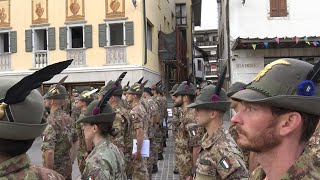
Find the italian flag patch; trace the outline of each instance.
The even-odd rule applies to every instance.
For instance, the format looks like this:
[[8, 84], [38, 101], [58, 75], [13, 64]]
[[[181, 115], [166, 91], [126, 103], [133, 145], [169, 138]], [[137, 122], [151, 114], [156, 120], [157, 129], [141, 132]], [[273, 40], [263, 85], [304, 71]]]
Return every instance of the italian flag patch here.
[[222, 160], [220, 161], [220, 165], [225, 169], [229, 169], [231, 167], [230, 160], [226, 157], [222, 158]]

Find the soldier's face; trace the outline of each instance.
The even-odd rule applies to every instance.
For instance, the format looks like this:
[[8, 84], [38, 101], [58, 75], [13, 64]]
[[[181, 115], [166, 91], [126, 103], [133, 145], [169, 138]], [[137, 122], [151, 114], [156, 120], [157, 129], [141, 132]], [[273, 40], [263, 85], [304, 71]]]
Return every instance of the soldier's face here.
[[86, 103], [78, 99], [76, 99], [75, 102], [76, 107], [80, 109], [82, 109], [86, 104]]
[[230, 108], [234, 109], [236, 111], [234, 112], [239, 112], [241, 108], [241, 103], [237, 101], [235, 101], [230, 98], [229, 99], [230, 103], [231, 102]]
[[83, 123], [82, 127], [83, 133], [84, 131], [85, 141], [87, 142], [92, 141], [94, 137], [95, 133], [94, 129], [94, 125], [92, 125], [89, 123]]
[[51, 109], [51, 105], [52, 103], [50, 102], [53, 102], [49, 99], [44, 99], [44, 105], [46, 110], [50, 110]]
[[174, 107], [181, 107], [183, 104], [183, 96], [179, 95], [180, 96], [176, 96], [176, 98], [174, 100]]
[[198, 125], [199, 126], [203, 127], [207, 127], [207, 126], [210, 122], [211, 121], [211, 117], [212, 111], [210, 110], [200, 109], [196, 108], [195, 111], [196, 120]]
[[247, 150], [256, 152], [260, 152], [267, 151], [277, 146], [282, 142], [281, 137], [279, 133], [280, 126], [279, 119], [272, 114], [271, 107], [269, 106], [255, 104], [242, 102], [242, 107], [238, 113], [232, 118], [232, 123], [236, 124], [236, 129], [238, 134], [238, 138], [236, 141], [239, 146]]
[[126, 100], [131, 103], [133, 100], [133, 94], [128, 94], [127, 92], [126, 96]]

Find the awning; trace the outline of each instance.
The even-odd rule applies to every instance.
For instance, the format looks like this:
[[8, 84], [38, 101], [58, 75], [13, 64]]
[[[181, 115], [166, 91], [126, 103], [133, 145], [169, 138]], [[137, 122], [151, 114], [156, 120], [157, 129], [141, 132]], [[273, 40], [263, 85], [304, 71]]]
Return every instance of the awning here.
[[316, 36], [308, 37], [304, 36], [306, 37], [276, 37], [256, 38], [237, 38], [235, 42], [234, 42], [232, 46], [232, 50], [247, 49], [270, 49], [291, 48], [301, 48], [316, 47], [320, 47], [320, 36]]

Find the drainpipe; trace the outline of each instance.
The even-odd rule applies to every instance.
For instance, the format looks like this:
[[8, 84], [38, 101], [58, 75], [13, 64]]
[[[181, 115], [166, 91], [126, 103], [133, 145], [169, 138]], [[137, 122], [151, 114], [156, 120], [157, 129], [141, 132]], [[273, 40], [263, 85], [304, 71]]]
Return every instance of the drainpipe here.
[[229, 4], [230, 0], [227, 0], [226, 3], [226, 22], [227, 38], [227, 44], [228, 44], [227, 46], [228, 50], [227, 55], [228, 57], [227, 58], [229, 73], [229, 82], [231, 82], [231, 49], [230, 45], [231, 47], [230, 40], [230, 23], [229, 19], [230, 17], [230, 13], [229, 8], [230, 10], [230, 6]]
[[142, 65], [146, 65], [147, 63], [147, 27], [146, 12], [146, 0], [143, 0], [143, 19], [144, 35], [144, 64]]
[[195, 71], [194, 58], [195, 57], [194, 52], [194, 38], [193, 40], [194, 36], [193, 38], [194, 26], [194, 19], [193, 4], [191, 6], [191, 45], [192, 57], [191, 55], [192, 61], [192, 68], [193, 80], [193, 84], [196, 85], [196, 75]]

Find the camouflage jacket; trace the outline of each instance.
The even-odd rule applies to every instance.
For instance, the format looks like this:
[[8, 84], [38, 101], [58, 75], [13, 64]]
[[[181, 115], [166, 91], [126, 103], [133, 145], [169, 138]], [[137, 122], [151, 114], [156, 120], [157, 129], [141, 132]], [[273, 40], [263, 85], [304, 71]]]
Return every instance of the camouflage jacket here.
[[131, 148], [132, 147], [133, 139], [136, 139], [136, 129], [142, 128], [144, 132], [143, 135], [143, 139], [148, 139], [148, 134], [147, 134], [149, 126], [149, 122], [147, 118], [148, 117], [146, 112], [142, 105], [141, 106], [141, 102], [138, 103], [133, 105], [133, 107], [129, 114], [130, 122], [130, 126], [131, 135], [129, 141], [130, 139], [130, 144], [129, 148]]
[[[283, 180], [301, 180], [299, 179], [306, 180], [320, 180], [319, 164], [316, 163], [315, 159], [316, 159], [315, 155], [303, 154], [295, 163], [295, 164], [290, 167], [287, 171], [280, 179]], [[261, 180], [265, 179], [266, 175], [261, 165], [251, 174], [250, 180]]]
[[320, 122], [312, 137], [310, 138], [305, 150], [305, 153], [310, 154], [315, 154], [317, 160], [319, 164], [319, 168], [320, 166]]
[[180, 107], [173, 107], [173, 113], [172, 111], [173, 115], [172, 122], [172, 127], [174, 131], [173, 132], [175, 135], [176, 131], [175, 131], [179, 123], [179, 117], [181, 116], [182, 112]]
[[190, 108], [183, 112], [182, 113], [179, 119], [179, 124], [177, 125], [175, 142], [176, 148], [177, 166], [179, 170], [179, 172], [182, 177], [186, 177], [191, 174], [192, 170], [192, 148], [196, 146], [200, 146], [201, 140], [201, 128], [196, 127], [195, 114], [195, 109]]
[[223, 179], [229, 179], [231, 180], [236, 179], [240, 179], [249, 178], [249, 173], [247, 169], [243, 160], [243, 155], [241, 151], [236, 144], [233, 139], [228, 133], [224, 131], [223, 127], [220, 127], [218, 131], [211, 137], [208, 136], [208, 133], [205, 134], [202, 140], [201, 150], [198, 159], [197, 158], [196, 180], [207, 179], [214, 179], [218, 180]]
[[70, 176], [72, 169], [72, 165], [70, 157], [70, 150], [73, 142], [76, 142], [77, 138], [76, 134], [74, 130], [74, 125], [71, 117], [67, 115], [64, 111], [60, 109], [50, 114], [48, 118], [48, 125], [44, 131], [42, 135], [43, 142], [41, 148], [43, 152], [47, 150], [54, 150], [54, 165], [53, 170], [54, 170], [66, 177]]
[[163, 107], [163, 103], [161, 99], [161, 97], [157, 96], [153, 96], [152, 98], [153, 100], [156, 104], [158, 108], [158, 110], [157, 110], [160, 115], [160, 124], [162, 125], [163, 116], [163, 112], [164, 108]]
[[116, 115], [115, 119], [113, 123], [113, 128], [117, 130], [118, 134], [116, 136], [112, 137], [111, 138], [112, 143], [116, 145], [124, 154], [128, 143], [128, 140], [130, 132], [129, 128], [130, 126], [129, 118], [129, 114], [127, 110], [124, 107], [120, 106], [119, 106], [114, 109]]
[[[83, 159], [84, 159], [85, 155], [87, 152], [87, 150], [85, 140], [84, 134], [82, 128], [82, 123], [75, 123], [75, 128], [76, 134], [79, 140], [79, 149], [77, 155], [78, 158]], [[86, 110], [86, 108], [84, 109], [82, 109], [78, 119], [80, 119], [84, 118], [84, 114]]]
[[157, 105], [152, 98], [148, 98], [150, 99], [141, 99], [141, 103], [145, 109], [148, 116], [147, 119], [149, 120], [148, 124], [149, 123], [148, 135], [149, 139], [153, 139], [155, 135], [155, 125], [153, 121], [153, 117], [158, 115], [160, 113], [157, 111], [158, 107]]
[[53, 180], [64, 180], [64, 177], [52, 170], [42, 167], [35, 165], [30, 165], [31, 162], [27, 154], [24, 154], [17, 156], [10, 159], [0, 164], [0, 180], [44, 180], [48, 179]]
[[162, 104], [163, 112], [162, 116], [163, 118], [167, 118], [168, 114], [167, 109], [167, 102], [168, 104], [167, 99], [165, 96], [161, 96], [163, 97], [160, 97]]
[[86, 160], [86, 164], [82, 177], [83, 180], [88, 180], [92, 179], [97, 180], [126, 180], [125, 166], [124, 161], [124, 157], [120, 150], [113, 144], [107, 139], [105, 139], [98, 143], [89, 155], [87, 159]]

